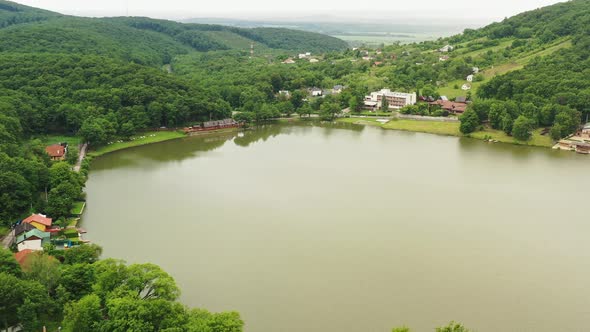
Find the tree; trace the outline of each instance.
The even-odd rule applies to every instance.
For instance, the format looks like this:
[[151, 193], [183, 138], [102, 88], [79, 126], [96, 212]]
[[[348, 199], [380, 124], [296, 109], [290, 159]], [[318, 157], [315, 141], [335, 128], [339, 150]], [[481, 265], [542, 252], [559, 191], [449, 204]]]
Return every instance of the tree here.
[[254, 119], [254, 114], [251, 112], [239, 112], [235, 114], [234, 113], [233, 118], [234, 120], [240, 123], [250, 124]]
[[21, 275], [21, 269], [12, 252], [4, 248], [0, 248], [0, 273], [5, 273], [10, 274], [17, 277]]
[[326, 102], [322, 104], [320, 111], [320, 117], [325, 120], [332, 120], [334, 119], [336, 114], [340, 112], [340, 106], [338, 103], [332, 102]]
[[123, 138], [128, 139], [135, 133], [135, 127], [132, 122], [129, 121], [121, 125], [120, 134]]
[[[60, 294], [61, 298], [66, 297], [66, 300], [77, 300], [88, 294], [92, 293], [92, 286], [95, 280], [93, 265], [87, 264], [75, 264], [73, 265], [61, 265], [61, 275], [59, 288], [61, 287], [62, 294]], [[59, 291], [55, 292], [59, 294]]]
[[436, 332], [470, 332], [470, 330], [469, 330], [462, 325], [458, 323], [454, 322], [451, 322], [446, 326], [436, 328]]
[[473, 109], [469, 108], [460, 117], [461, 124], [460, 125], [460, 131], [464, 134], [468, 134], [474, 132], [479, 127], [480, 121], [479, 123], [479, 118], [477, 114]]
[[507, 135], [511, 135], [512, 133], [512, 129], [514, 120], [513, 119], [511, 115], [507, 113], [504, 113], [502, 116], [501, 123], [502, 129]]
[[385, 112], [389, 111], [389, 102], [385, 95], [384, 95], [382, 99], [381, 106], [381, 110]]
[[55, 218], [66, 217], [70, 214], [70, 211], [74, 202], [80, 195], [81, 188], [69, 182], [65, 182], [60, 184], [56, 187], [50, 190], [48, 198], [47, 210], [48, 214]]
[[392, 332], [410, 332], [410, 329], [406, 327], [399, 327], [398, 328], [394, 328], [393, 327]]
[[78, 157], [79, 152], [77, 147], [70, 146], [69, 148], [68, 146], [68, 151], [66, 157], [66, 162], [71, 165], [73, 165], [77, 163]]
[[64, 309], [64, 317], [62, 325], [64, 332], [91, 332], [98, 331], [103, 318], [103, 315], [101, 311], [101, 302], [99, 297], [93, 293], [80, 299], [79, 301], [67, 304]]
[[304, 115], [310, 116], [311, 115], [313, 111], [310, 105], [306, 103], [301, 107], [298, 110], [297, 108], [297, 113], [298, 113], [300, 117]]
[[31, 205], [32, 201], [32, 189], [30, 184], [22, 175], [12, 172], [0, 172], [0, 206], [2, 207], [0, 210], [0, 223], [4, 225], [9, 225], [14, 222], [15, 222], [18, 217], [27, 212]]
[[551, 128], [550, 133], [551, 138], [556, 141], [561, 139], [563, 137], [562, 135], [563, 129], [561, 125], [560, 124], [556, 124]]
[[353, 97], [350, 97], [348, 105], [349, 109], [353, 112], [357, 112], [360, 111], [362, 104], [358, 102], [357, 98], [355, 96], [351, 96]]
[[512, 130], [513, 136], [517, 139], [522, 141], [526, 141], [530, 139], [532, 135], [532, 131], [534, 128], [534, 121], [530, 119], [523, 115], [520, 115], [514, 122]]
[[176, 299], [180, 294], [180, 292], [173, 278], [158, 266], [153, 264], [134, 264], [128, 267], [128, 272], [129, 274], [124, 287], [132, 290], [139, 299], [163, 299], [171, 301]]
[[36, 253], [30, 255], [23, 266], [23, 270], [27, 279], [36, 281], [45, 286], [47, 293], [50, 294], [54, 291], [58, 284], [60, 279], [61, 271], [59, 267], [60, 263], [55, 258], [44, 253]]
[[81, 246], [77, 246], [65, 251], [64, 254], [64, 264], [85, 264], [83, 263], [91, 264], [97, 262], [99, 258], [102, 253], [102, 248], [95, 244], [88, 244]]

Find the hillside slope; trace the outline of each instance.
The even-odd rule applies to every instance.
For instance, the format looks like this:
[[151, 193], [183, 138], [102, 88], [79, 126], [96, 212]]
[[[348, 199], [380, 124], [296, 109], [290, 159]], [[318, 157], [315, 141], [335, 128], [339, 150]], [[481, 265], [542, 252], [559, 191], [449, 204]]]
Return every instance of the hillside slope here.
[[227, 27], [218, 25], [186, 24], [170, 21], [145, 18], [88, 18], [68, 16], [16, 4], [8, 1], [0, 0], [0, 52], [27, 53], [74, 53], [107, 55], [124, 60], [147, 65], [158, 65], [169, 63], [171, 58], [176, 55], [196, 51], [200, 52], [237, 49], [247, 51], [253, 42], [259, 48], [302, 52], [307, 51], [318, 53], [347, 49], [347, 43], [336, 38], [315, 33], [285, 29], [261, 28], [251, 29]]

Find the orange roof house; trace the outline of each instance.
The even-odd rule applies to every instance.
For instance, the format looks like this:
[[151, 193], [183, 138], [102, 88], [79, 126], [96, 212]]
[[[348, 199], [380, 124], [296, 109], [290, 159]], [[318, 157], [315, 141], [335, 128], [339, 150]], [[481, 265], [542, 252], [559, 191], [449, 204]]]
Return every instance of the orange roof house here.
[[51, 226], [52, 224], [52, 219], [40, 214], [34, 214], [23, 220], [23, 223], [28, 223], [30, 224], [41, 231], [45, 232], [47, 228]]
[[67, 146], [64, 146], [60, 144], [55, 144], [53, 145], [47, 146], [45, 149], [48, 155], [50, 156], [51, 160], [63, 160], [67, 151]]

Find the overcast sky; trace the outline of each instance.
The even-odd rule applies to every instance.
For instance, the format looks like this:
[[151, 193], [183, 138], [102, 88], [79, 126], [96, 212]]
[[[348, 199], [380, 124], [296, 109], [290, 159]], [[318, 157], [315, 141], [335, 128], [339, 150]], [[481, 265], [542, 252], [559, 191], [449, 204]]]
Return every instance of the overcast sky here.
[[554, 0], [382, 0], [360, 1], [338, 0], [173, 0], [15, 0], [19, 3], [72, 15], [93, 16], [147, 16], [155, 18], [184, 19], [195, 17], [216, 17], [249, 19], [274, 18], [278, 19], [312, 17], [337, 17], [349, 19], [359, 15], [364, 20], [374, 18], [379, 21], [392, 19], [398, 15], [426, 18], [430, 17], [446, 21], [455, 19], [459, 21], [472, 20], [497, 20], [522, 12], [562, 1]]

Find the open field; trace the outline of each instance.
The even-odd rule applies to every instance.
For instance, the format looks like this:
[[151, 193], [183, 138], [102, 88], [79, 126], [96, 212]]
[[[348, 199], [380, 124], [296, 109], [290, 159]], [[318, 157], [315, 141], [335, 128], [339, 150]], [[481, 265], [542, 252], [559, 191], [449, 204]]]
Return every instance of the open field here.
[[38, 137], [44, 144], [49, 145], [65, 142], [66, 142], [71, 146], [78, 146], [81, 142], [81, 138], [77, 136], [54, 135], [47, 135], [49, 136], [44, 136]]
[[[471, 83], [471, 93], [475, 94], [480, 86], [488, 81], [495, 76], [505, 74], [509, 72], [521, 69], [536, 57], [549, 55], [561, 49], [573, 46], [570, 39], [560, 39], [549, 47], [544, 49], [538, 49], [524, 54], [520, 57], [509, 62], [493, 66], [481, 71], [485, 79], [484, 81]], [[462, 90], [460, 86], [469, 82], [460, 79], [448, 82], [446, 86], [437, 88], [440, 95], [444, 95], [450, 98], [455, 98], [458, 96], [465, 96], [468, 92]], [[459, 57], [468, 56], [476, 56], [490, 50], [496, 50], [504, 48], [512, 41], [509, 40], [502, 43], [498, 46], [491, 47], [476, 51], [463, 54]], [[454, 87], [458, 85], [458, 89]]]
[[[177, 138], [186, 137], [184, 133], [180, 131], [155, 131], [153, 132], [145, 132], [134, 136], [135, 140], [125, 141], [121, 143], [117, 142], [109, 145], [102, 146], [94, 150], [91, 150], [87, 155], [94, 157], [98, 156], [115, 151], [137, 146], [164, 141]], [[142, 136], [146, 138], [138, 138]]]
[[459, 123], [455, 122], [446, 122], [426, 121], [422, 121], [408, 120], [402, 119], [404, 120], [393, 120], [383, 125], [382, 128], [389, 129], [418, 132], [430, 133], [442, 135], [461, 136], [459, 129]]

